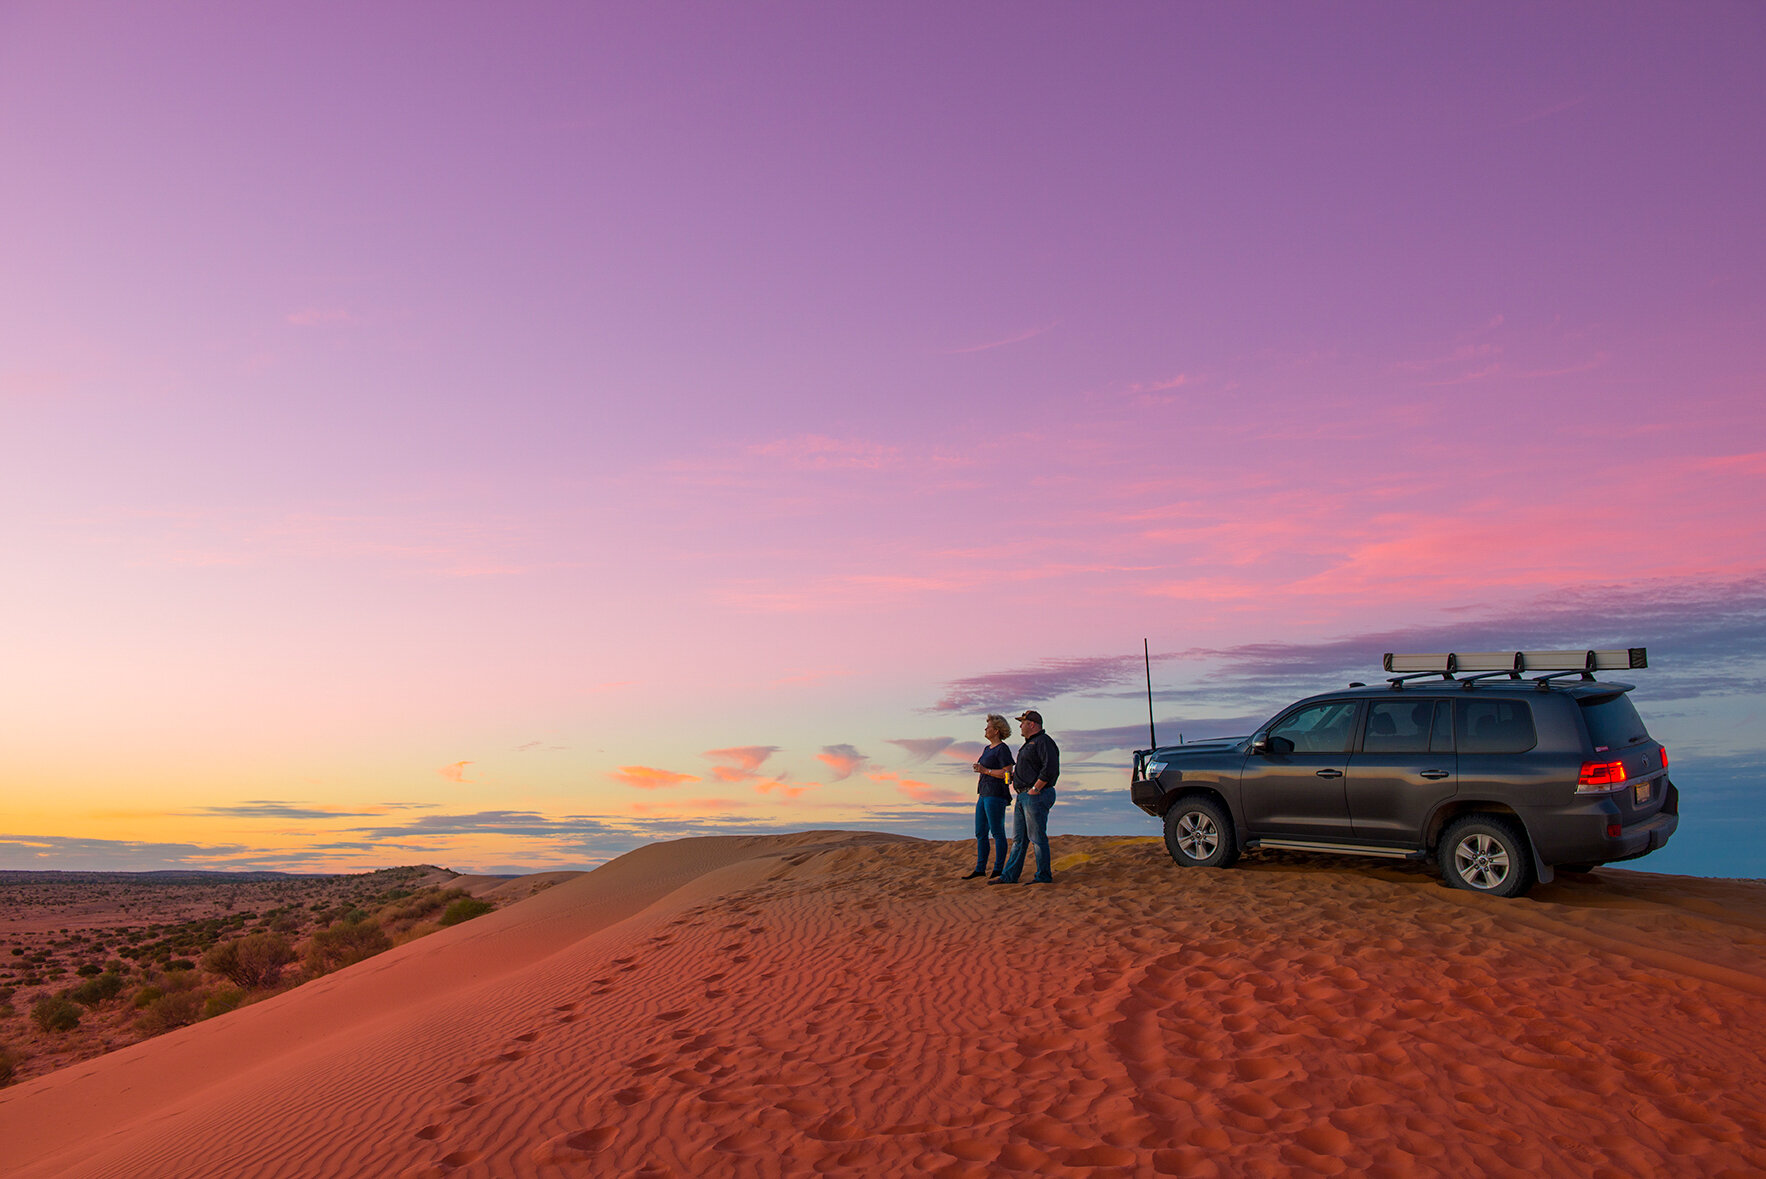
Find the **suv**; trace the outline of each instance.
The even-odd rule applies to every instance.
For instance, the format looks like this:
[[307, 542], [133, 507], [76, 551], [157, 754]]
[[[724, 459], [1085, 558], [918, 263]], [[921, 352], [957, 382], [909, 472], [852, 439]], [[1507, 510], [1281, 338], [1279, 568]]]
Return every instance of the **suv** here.
[[1678, 826], [1678, 790], [1668, 778], [1666, 749], [1651, 738], [1627, 695], [1634, 685], [1597, 681], [1595, 671], [1648, 666], [1644, 648], [1613, 651], [1384, 656], [1385, 669], [1398, 673], [1379, 688], [1360, 685], [1299, 700], [1251, 735], [1136, 751], [1131, 796], [1135, 806], [1164, 821], [1166, 847], [1179, 866], [1227, 867], [1248, 849], [1284, 849], [1437, 861], [1449, 885], [1511, 898], [1554, 878], [1554, 868], [1583, 873], [1600, 864], [1636, 858], [1663, 846]]

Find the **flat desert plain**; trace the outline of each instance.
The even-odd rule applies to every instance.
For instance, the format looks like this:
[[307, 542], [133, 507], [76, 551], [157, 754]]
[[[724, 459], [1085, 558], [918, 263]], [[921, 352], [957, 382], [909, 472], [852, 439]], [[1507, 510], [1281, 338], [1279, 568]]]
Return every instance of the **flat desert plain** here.
[[1766, 884], [1603, 870], [1507, 903], [1450, 890], [1423, 870], [1350, 860], [1252, 857], [1230, 871], [1179, 871], [1154, 839], [1056, 837], [1057, 885], [1004, 888], [964, 880], [973, 846], [837, 831], [654, 844], [481, 918], [407, 944], [274, 998], [0, 1091], [0, 1173], [15, 1177], [937, 1174], [1520, 1176], [1762, 1175], [1766, 1160]]

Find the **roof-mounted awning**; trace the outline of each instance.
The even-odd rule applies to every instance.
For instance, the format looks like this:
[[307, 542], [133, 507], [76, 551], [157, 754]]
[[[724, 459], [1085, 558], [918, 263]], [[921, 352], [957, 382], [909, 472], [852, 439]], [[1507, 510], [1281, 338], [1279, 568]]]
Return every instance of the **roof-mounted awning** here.
[[1627, 670], [1647, 668], [1647, 648], [1640, 647], [1612, 650], [1483, 652], [1427, 654], [1384, 654], [1383, 669], [1390, 673], [1413, 673], [1451, 675], [1459, 673], [1588, 672], [1607, 670]]

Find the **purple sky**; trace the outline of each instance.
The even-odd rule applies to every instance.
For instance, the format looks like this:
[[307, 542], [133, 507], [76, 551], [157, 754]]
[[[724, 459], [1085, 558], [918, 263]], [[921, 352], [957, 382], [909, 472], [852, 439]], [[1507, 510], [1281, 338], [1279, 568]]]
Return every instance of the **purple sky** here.
[[[1758, 793], [1766, 455], [1766, 15], [1758, 6], [1512, 5], [304, 5], [0, 3], [0, 600], [8, 620], [0, 706], [0, 867], [346, 867], [429, 860], [461, 868], [582, 866], [641, 839], [710, 829], [866, 825], [960, 838], [983, 714], [1038, 706], [1078, 746], [1066, 830], [1154, 831], [1122, 798], [1141, 639], [1151, 639], [1168, 723], [1200, 732], [1377, 669], [1380, 646], [1649, 644], [1638, 704], [1685, 769], [1690, 855], [1641, 866], [1766, 874], [1766, 855], [1709, 861], [1766, 820]], [[1724, 824], [1699, 835], [1700, 764]]]

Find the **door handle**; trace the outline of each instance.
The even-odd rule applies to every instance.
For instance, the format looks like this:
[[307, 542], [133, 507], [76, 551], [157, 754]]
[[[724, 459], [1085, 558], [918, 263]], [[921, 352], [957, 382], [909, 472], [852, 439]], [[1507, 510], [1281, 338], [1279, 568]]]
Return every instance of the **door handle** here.
[[1449, 776], [1449, 772], [1444, 770], [1427, 770], [1421, 772], [1419, 776], [1426, 779], [1434, 780], [1443, 779]]
[[1321, 769], [1316, 772], [1316, 776], [1323, 778], [1339, 778], [1343, 776], [1342, 771], [1334, 769]]

